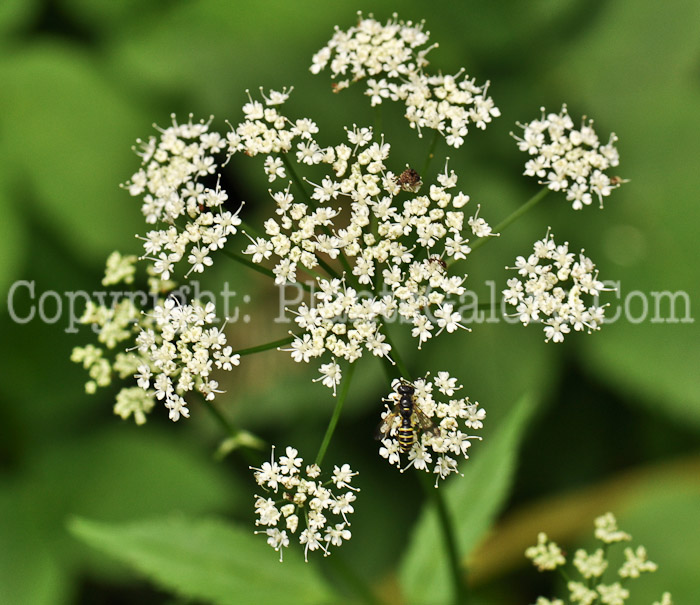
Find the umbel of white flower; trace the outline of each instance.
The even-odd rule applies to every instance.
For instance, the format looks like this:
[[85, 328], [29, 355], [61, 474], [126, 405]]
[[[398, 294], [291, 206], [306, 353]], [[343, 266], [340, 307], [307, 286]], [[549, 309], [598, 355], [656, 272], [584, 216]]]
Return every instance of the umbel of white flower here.
[[[330, 354], [331, 359], [320, 367], [322, 383], [335, 390], [342, 376], [338, 359], [354, 362], [366, 351], [389, 358], [391, 349], [380, 329], [383, 323], [397, 317], [410, 324], [419, 347], [435, 335], [465, 327], [449, 298], [463, 294], [466, 274], [448, 275], [447, 264], [466, 257], [471, 250], [465, 231], [478, 238], [492, 236], [490, 225], [476, 213], [470, 217], [463, 211], [470, 197], [456, 189], [458, 177], [447, 165], [425, 194], [417, 195], [417, 184], [403, 187], [400, 175], [389, 169], [391, 146], [368, 127], [347, 128], [347, 143], [324, 147], [316, 141], [317, 125], [308, 119], [292, 121], [279, 112], [290, 91], [266, 95], [263, 103], [251, 100], [243, 109], [247, 119], [229, 135], [230, 153], [267, 154], [264, 167], [270, 183], [287, 174], [278, 154], [293, 155], [298, 165], [329, 165], [332, 170], [318, 182], [306, 181], [312, 189], [308, 198], [299, 202], [288, 183], [280, 190], [270, 192], [276, 207], [275, 214], [264, 222], [265, 234], [250, 238], [250, 244], [244, 251], [257, 264], [273, 258], [277, 284], [296, 283], [300, 271], [315, 271], [324, 257], [344, 267], [338, 277], [318, 277], [312, 304], [304, 302], [292, 311], [301, 330], [288, 350], [296, 361], [306, 361]], [[382, 284], [382, 292], [373, 291], [377, 284]]]
[[[482, 438], [466, 432], [482, 429], [486, 411], [476, 402], [472, 403], [467, 397], [457, 399], [452, 397], [463, 388], [448, 372], [438, 372], [434, 380], [429, 381], [427, 376], [410, 383], [404, 380], [394, 380], [392, 384], [393, 392], [388, 395], [379, 430], [381, 438], [380, 455], [403, 472], [411, 467], [436, 474], [435, 487], [450, 474], [458, 472], [458, 458], [467, 459], [472, 440]], [[403, 453], [399, 437], [399, 430], [402, 420], [399, 408], [401, 396], [398, 389], [401, 384], [410, 384], [413, 388], [413, 408], [410, 421], [415, 434], [409, 451]], [[444, 401], [435, 400], [434, 390], [449, 400]]]
[[[148, 358], [134, 349], [112, 353], [118, 345], [124, 346], [127, 341], [133, 342], [135, 336], [140, 330], [153, 327], [153, 321], [144, 315], [133, 299], [126, 297], [110, 306], [89, 301], [79, 322], [98, 328], [97, 339], [102, 346], [89, 345], [74, 348], [71, 355], [71, 360], [81, 364], [89, 373], [90, 378], [85, 385], [86, 393], [95, 393], [98, 387], [106, 387], [111, 384], [116, 374], [121, 380], [133, 376], [139, 366], [149, 363]], [[145, 423], [147, 415], [155, 405], [154, 391], [137, 386], [123, 387], [116, 396], [115, 413], [124, 419], [133, 417], [137, 424]], [[103, 285], [113, 285], [121, 282], [132, 283], [135, 271], [136, 256], [123, 256], [116, 251], [108, 257]]]
[[[631, 535], [618, 529], [617, 521], [612, 513], [609, 512], [595, 519], [595, 537], [604, 545], [590, 554], [583, 549], [577, 549], [572, 563], [584, 581], [571, 579], [566, 583], [569, 594], [569, 602], [584, 605], [599, 603], [607, 605], [623, 605], [630, 596], [631, 592], [626, 583], [631, 579], [637, 578], [642, 574], [656, 571], [658, 566], [647, 558], [646, 549], [641, 545], [635, 550], [627, 547], [624, 552], [625, 560], [617, 571], [617, 578], [612, 582], [604, 577], [610, 565], [608, 558], [610, 545], [631, 540]], [[529, 547], [525, 553], [539, 571], [554, 570], [566, 564], [566, 559], [562, 550], [556, 543], [550, 540], [544, 532], [539, 532], [537, 545]], [[563, 604], [562, 600], [539, 597], [535, 605], [548, 605]], [[654, 605], [673, 605], [670, 593], [666, 592]], [[571, 573], [567, 573], [565, 577], [571, 578]]]
[[461, 146], [471, 124], [483, 130], [494, 117], [500, 116], [500, 111], [487, 94], [489, 83], [480, 86], [461, 69], [455, 75], [429, 74], [425, 72], [428, 65], [427, 55], [437, 44], [428, 45], [431, 34], [424, 30], [424, 24], [397, 20], [396, 15], [384, 25], [369, 15], [366, 19], [358, 12], [358, 24], [346, 30], [337, 29], [328, 44], [314, 55], [310, 69], [316, 75], [329, 66], [334, 83], [334, 91], [339, 91], [358, 81], [367, 79], [365, 95], [369, 96], [371, 105], [376, 106], [387, 100], [403, 102], [405, 109], [405, 117], [422, 137], [422, 129], [432, 129], [438, 131], [450, 146], [457, 148]]
[[308, 553], [318, 550], [324, 551], [324, 556], [330, 555], [330, 547], [340, 545], [351, 538], [348, 516], [354, 512], [353, 502], [359, 489], [351, 486], [352, 478], [358, 474], [347, 465], [335, 466], [330, 480], [324, 483], [320, 479], [322, 471], [315, 463], [302, 468], [303, 461], [295, 448], [287, 447], [283, 456], [276, 460], [273, 445], [270, 462], [264, 462], [260, 468], [250, 467], [259, 486], [275, 497], [255, 496], [256, 525], [267, 528], [254, 533], [266, 535], [268, 544], [280, 553], [280, 561], [283, 561], [283, 549], [290, 545], [290, 536], [297, 536], [299, 542], [304, 548], [305, 560], [308, 561]]
[[181, 416], [189, 417], [189, 410], [183, 394], [195, 390], [201, 393], [207, 400], [211, 400], [219, 393], [218, 382], [211, 377], [213, 368], [229, 370], [240, 363], [240, 355], [233, 354], [232, 347], [227, 345], [227, 338], [222, 329], [214, 325], [217, 320], [213, 303], [202, 304], [196, 300], [191, 304], [182, 305], [174, 298], [169, 298], [162, 304], [155, 307], [152, 315], [154, 326], [142, 330], [136, 340], [138, 351], [150, 361], [139, 366], [136, 376], [138, 386], [146, 390], [153, 388], [156, 398], [163, 401], [169, 412], [170, 419], [176, 422]]
[[591, 332], [599, 329], [604, 317], [604, 307], [594, 304], [600, 292], [605, 290], [592, 261], [581, 252], [578, 257], [569, 251], [568, 242], [557, 246], [549, 229], [546, 236], [534, 244], [534, 252], [527, 257], [517, 257], [514, 267], [507, 267], [518, 271], [520, 276], [507, 280], [508, 288], [502, 292], [507, 303], [516, 307], [516, 315], [525, 326], [534, 321], [542, 321], [547, 342], [562, 342], [571, 329]]
[[209, 131], [210, 122], [192, 123], [192, 114], [187, 124], [178, 124], [173, 114], [171, 126], [161, 130], [158, 138], [152, 136], [145, 142], [139, 140], [140, 149], [137, 153], [142, 159], [142, 166], [125, 185], [131, 195], [143, 198], [141, 209], [147, 224], [159, 226], [142, 237], [145, 254], [141, 257], [151, 263], [156, 276], [163, 280], [169, 280], [177, 264], [185, 258], [190, 267], [185, 276], [192, 272], [200, 273], [213, 264], [211, 253], [224, 247], [229, 237], [236, 233], [240, 220], [236, 214], [222, 208], [229, 195], [217, 185], [213, 188], [204, 185], [200, 180], [216, 173], [218, 168], [216, 156], [226, 148], [226, 141], [219, 133]]
[[602, 145], [593, 127], [593, 121], [583, 119], [580, 128], [576, 129], [564, 104], [559, 114], [549, 113], [545, 116], [545, 109], [541, 107], [542, 117], [527, 124], [517, 124], [524, 130], [521, 137], [511, 134], [516, 139], [519, 149], [526, 152], [532, 157], [526, 162], [524, 174], [536, 177], [552, 191], [565, 191], [567, 200], [572, 202], [573, 209], [578, 210], [591, 203], [594, 195], [598, 198], [601, 208], [603, 204], [603, 198], [607, 196], [624, 181], [618, 177], [607, 175], [605, 171], [619, 165], [619, 155], [615, 145], [617, 138], [615, 134], [611, 134], [607, 143]]

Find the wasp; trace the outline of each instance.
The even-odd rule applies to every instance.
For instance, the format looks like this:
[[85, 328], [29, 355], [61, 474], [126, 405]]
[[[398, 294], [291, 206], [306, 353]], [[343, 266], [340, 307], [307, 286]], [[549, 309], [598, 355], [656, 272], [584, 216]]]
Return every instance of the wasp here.
[[396, 181], [403, 191], [416, 192], [419, 190], [422, 184], [421, 177], [417, 171], [409, 167], [407, 167], [396, 179]]
[[422, 431], [437, 435], [439, 431], [432, 421], [420, 408], [415, 399], [415, 386], [403, 380], [396, 388], [398, 399], [393, 409], [382, 421], [378, 427], [375, 435], [376, 439], [390, 438], [394, 432], [396, 417], [400, 418], [400, 424], [396, 430], [396, 434], [401, 453], [407, 454], [411, 449], [419, 432]]

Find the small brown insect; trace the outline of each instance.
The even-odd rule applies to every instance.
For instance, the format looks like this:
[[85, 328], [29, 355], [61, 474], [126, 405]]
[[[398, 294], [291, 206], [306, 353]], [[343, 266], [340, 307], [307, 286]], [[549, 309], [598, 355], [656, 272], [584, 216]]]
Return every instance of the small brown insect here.
[[396, 179], [397, 184], [405, 191], [414, 192], [414, 193], [418, 191], [422, 184], [421, 178], [417, 171], [409, 167], [407, 167]]
[[618, 176], [614, 176], [610, 178], [610, 184], [614, 186], [620, 185], [621, 183], [626, 182], [620, 177]]
[[445, 270], [447, 270], [447, 264], [442, 258], [435, 256], [428, 258], [429, 262], [433, 263], [437, 263]]

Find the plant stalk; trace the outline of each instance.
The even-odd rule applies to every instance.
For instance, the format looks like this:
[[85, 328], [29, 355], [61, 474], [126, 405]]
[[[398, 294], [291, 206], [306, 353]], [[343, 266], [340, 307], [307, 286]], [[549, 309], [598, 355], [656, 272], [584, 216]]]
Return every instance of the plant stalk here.
[[345, 374], [341, 389], [337, 399], [335, 407], [327, 428], [316, 458], [315, 462], [319, 467], [323, 460], [341, 415], [342, 409], [348, 394], [349, 388], [351, 382], [355, 364], [349, 364], [348, 368], [345, 372]]

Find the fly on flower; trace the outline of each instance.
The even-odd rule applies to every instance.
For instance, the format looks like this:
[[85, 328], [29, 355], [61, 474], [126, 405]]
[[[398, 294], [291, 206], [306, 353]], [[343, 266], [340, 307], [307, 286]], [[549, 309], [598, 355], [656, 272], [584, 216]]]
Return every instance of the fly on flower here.
[[437, 436], [439, 431], [432, 421], [421, 409], [415, 399], [415, 386], [406, 381], [402, 381], [397, 385], [394, 395], [397, 400], [392, 411], [385, 417], [377, 428], [375, 438], [379, 440], [396, 436], [400, 447], [400, 452], [406, 455], [410, 452], [419, 431], [425, 431]]
[[[463, 388], [448, 372], [440, 371], [433, 379], [420, 378], [411, 383], [403, 379], [395, 379], [392, 384], [393, 391], [386, 400], [390, 404], [382, 414], [383, 419], [376, 436], [381, 440], [379, 455], [404, 473], [409, 467], [436, 474], [435, 486], [449, 475], [458, 472], [458, 457], [467, 458], [472, 440], [481, 438], [464, 431], [482, 428], [485, 411], [466, 397], [455, 399], [455, 393]], [[441, 395], [448, 397], [448, 401], [436, 400], [434, 395], [441, 399]]]

